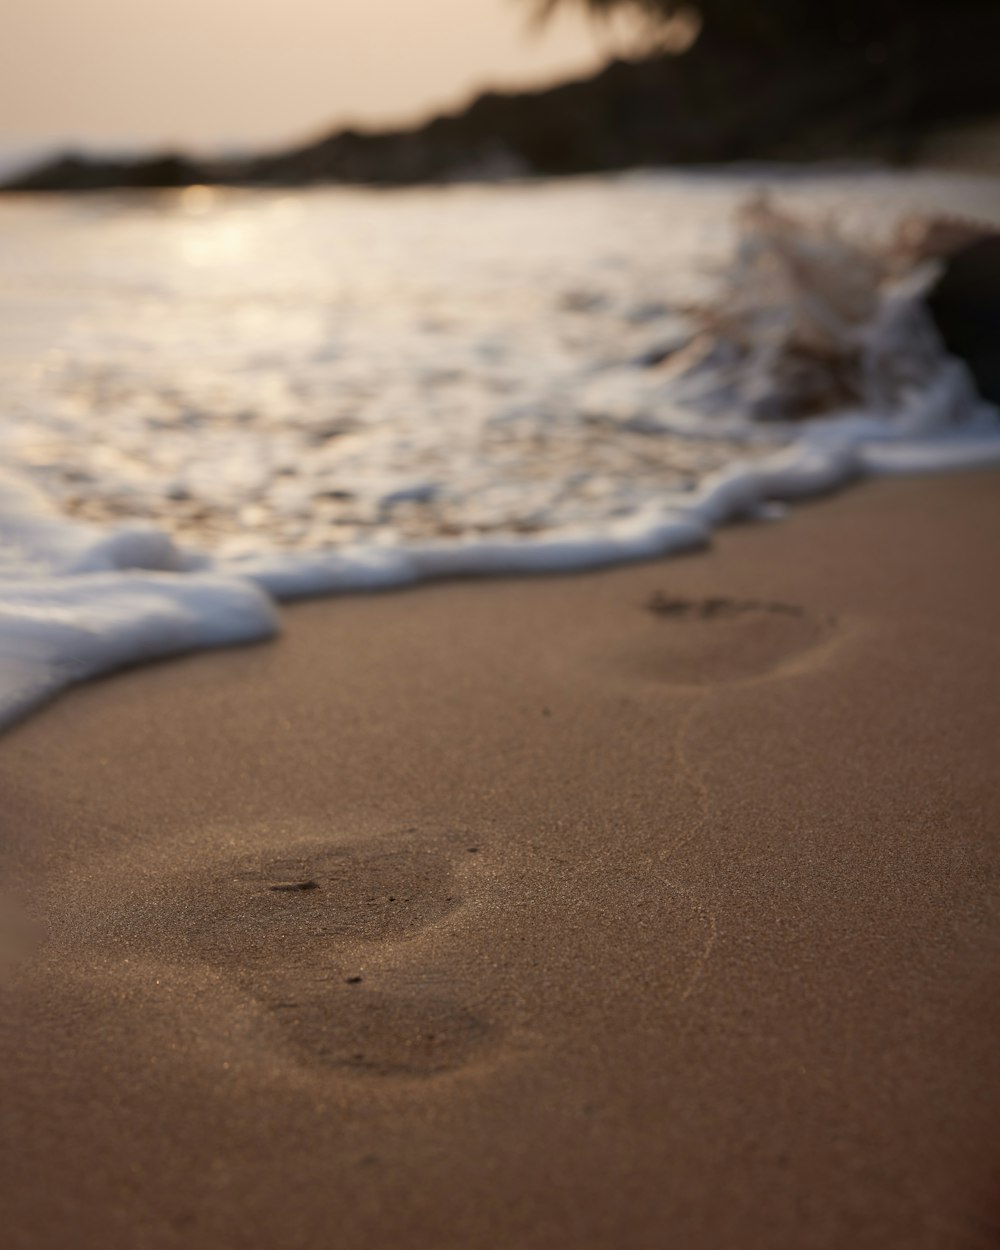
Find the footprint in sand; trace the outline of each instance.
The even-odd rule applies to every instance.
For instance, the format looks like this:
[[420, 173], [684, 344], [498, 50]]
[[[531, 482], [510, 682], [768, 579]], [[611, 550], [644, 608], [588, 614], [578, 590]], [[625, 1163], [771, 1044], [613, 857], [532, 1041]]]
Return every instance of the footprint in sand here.
[[358, 982], [355, 989], [349, 984], [322, 995], [304, 995], [301, 1001], [271, 1004], [294, 1049], [307, 1060], [361, 1074], [426, 1077], [454, 1070], [474, 1059], [488, 1042], [492, 1030], [472, 1012], [448, 998], [405, 998], [368, 989]]
[[759, 678], [809, 665], [836, 634], [835, 618], [815, 614], [799, 606], [782, 602], [722, 597], [699, 599], [674, 598], [657, 591], [644, 606], [660, 626], [649, 634], [648, 644], [634, 648], [629, 666], [644, 677], [679, 685], [699, 686]]
[[[483, 1053], [496, 1029], [444, 992], [438, 977], [432, 992], [423, 992], [419, 972], [400, 994], [379, 984], [379, 976], [360, 973], [378, 948], [403, 942], [440, 923], [461, 905], [455, 877], [456, 848], [416, 849], [411, 845], [388, 847], [379, 843], [304, 843], [275, 855], [266, 851], [208, 865], [180, 880], [159, 880], [136, 904], [117, 909], [116, 942], [139, 954], [211, 968], [252, 998], [266, 1013], [296, 1061], [355, 1073], [426, 1077], [458, 1069]], [[121, 917], [129, 917], [129, 932], [122, 932]]]
[[214, 867], [206, 884], [206, 896], [197, 916], [187, 924], [184, 940], [191, 952], [206, 962], [238, 953], [245, 968], [272, 961], [276, 944], [282, 947], [285, 963], [314, 959], [316, 943], [334, 950], [355, 942], [399, 942], [438, 922], [459, 905], [450, 858], [446, 852], [339, 843], [331, 846], [313, 843], [291, 847], [278, 856], [266, 852]]

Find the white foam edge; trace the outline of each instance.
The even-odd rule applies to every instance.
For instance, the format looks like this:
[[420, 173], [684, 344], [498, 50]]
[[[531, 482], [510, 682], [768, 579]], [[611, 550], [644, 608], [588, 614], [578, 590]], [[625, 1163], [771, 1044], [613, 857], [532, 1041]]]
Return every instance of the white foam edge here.
[[275, 603], [254, 583], [236, 578], [209, 574], [150, 573], [122, 570], [111, 572], [0, 582], [0, 728], [6, 727], [68, 685], [128, 665], [193, 650], [251, 641], [271, 636], [279, 630]]
[[[759, 515], [774, 501], [789, 501], [832, 491], [865, 474], [922, 472], [1000, 465], [1000, 428], [995, 411], [982, 404], [970, 418], [968, 377], [950, 361], [937, 379], [901, 418], [888, 423], [862, 414], [804, 427], [797, 443], [766, 457], [732, 464], [707, 478], [695, 492], [667, 496], [660, 504], [597, 528], [565, 529], [551, 535], [501, 536], [387, 547], [375, 545], [305, 553], [264, 552], [250, 558], [226, 559], [176, 547], [166, 534], [142, 525], [107, 531], [60, 517], [34, 487], [9, 479], [0, 480], [0, 728], [8, 725], [69, 684], [127, 665], [180, 652], [267, 638], [279, 629], [273, 598], [284, 599], [396, 587], [433, 578], [562, 572], [659, 557], [707, 544], [712, 529], [728, 520]], [[949, 425], [948, 413], [963, 405], [967, 418], [959, 425]]]

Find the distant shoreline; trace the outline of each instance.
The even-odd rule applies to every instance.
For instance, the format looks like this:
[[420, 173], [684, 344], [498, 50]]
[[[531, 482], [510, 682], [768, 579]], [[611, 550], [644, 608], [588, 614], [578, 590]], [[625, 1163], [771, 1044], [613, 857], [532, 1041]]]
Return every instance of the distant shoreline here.
[[384, 130], [338, 129], [317, 140], [275, 152], [238, 157], [202, 158], [186, 152], [162, 152], [127, 158], [69, 152], [47, 159], [0, 184], [6, 192], [60, 192], [178, 188], [193, 185], [256, 187], [326, 184], [394, 186], [610, 172], [648, 166], [692, 166], [752, 161], [799, 163], [852, 160], [906, 167], [928, 161], [974, 172], [1000, 172], [1000, 88], [991, 50], [1000, 44], [1000, 13], [955, 23], [943, 18], [919, 33], [908, 61], [890, 66], [860, 48], [841, 49], [821, 59], [799, 48], [750, 49], [728, 41], [703, 37], [690, 53], [611, 62], [595, 75], [540, 90], [481, 94], [465, 108], [408, 128]]

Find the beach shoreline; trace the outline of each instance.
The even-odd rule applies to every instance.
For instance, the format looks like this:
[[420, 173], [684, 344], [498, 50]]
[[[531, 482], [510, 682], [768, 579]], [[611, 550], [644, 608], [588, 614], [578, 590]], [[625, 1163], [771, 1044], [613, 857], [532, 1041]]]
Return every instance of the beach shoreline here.
[[0, 846], [0, 883], [44, 936], [1, 986], [0, 1096], [10, 1157], [0, 1183], [10, 1246], [212, 1246], [603, 1247], [937, 1249], [992, 1244], [1000, 1232], [998, 1170], [998, 817], [1000, 473], [873, 480], [769, 523], [721, 529], [709, 552], [583, 574], [453, 582], [289, 606], [277, 642], [159, 663], [75, 688], [0, 739], [6, 834]]
[[964, 273], [978, 273], [996, 244], [982, 238], [939, 290], [929, 258], [1000, 222], [996, 179], [897, 173], [719, 169], [382, 194], [357, 190], [170, 195], [144, 203], [128, 197], [0, 204], [0, 319], [7, 328], [0, 359], [7, 403], [0, 482], [0, 729], [72, 683], [139, 660], [269, 636], [281, 627], [274, 601], [472, 574], [505, 575], [597, 567], [704, 544], [717, 527], [868, 476], [996, 465], [1000, 448], [992, 391], [987, 308], [979, 309]]

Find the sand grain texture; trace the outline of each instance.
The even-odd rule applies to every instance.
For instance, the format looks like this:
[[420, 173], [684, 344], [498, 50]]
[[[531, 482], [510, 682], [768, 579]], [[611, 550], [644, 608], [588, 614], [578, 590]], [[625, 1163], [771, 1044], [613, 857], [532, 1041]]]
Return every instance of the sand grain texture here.
[[1000, 938], [997, 753], [1000, 736], [1000, 477], [985, 474], [871, 484], [773, 525], [729, 529], [710, 554], [574, 577], [442, 585], [295, 607], [278, 644], [169, 662], [78, 689], [0, 741], [0, 881], [45, 932], [41, 948], [0, 986], [0, 1103], [5, 1247], [484, 1247], [724, 1250], [982, 1250], [1000, 1246]]

